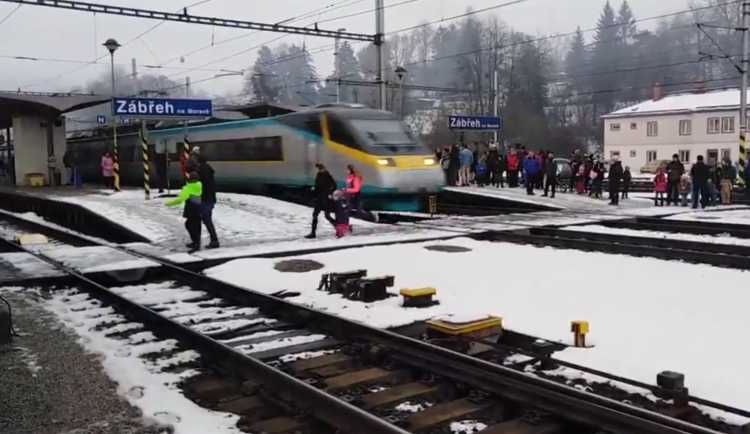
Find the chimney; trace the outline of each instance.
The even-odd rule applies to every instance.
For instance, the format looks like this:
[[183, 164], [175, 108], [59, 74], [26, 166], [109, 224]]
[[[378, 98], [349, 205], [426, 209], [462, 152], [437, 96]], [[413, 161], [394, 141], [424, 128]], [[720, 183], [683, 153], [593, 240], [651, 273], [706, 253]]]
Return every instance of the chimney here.
[[697, 82], [693, 82], [693, 93], [696, 94], [701, 94], [706, 93], [707, 89], [707, 85], [705, 81], [701, 81]]
[[658, 101], [663, 98], [663, 94], [662, 89], [660, 83], [655, 83], [653, 87], [652, 96], [653, 101]]

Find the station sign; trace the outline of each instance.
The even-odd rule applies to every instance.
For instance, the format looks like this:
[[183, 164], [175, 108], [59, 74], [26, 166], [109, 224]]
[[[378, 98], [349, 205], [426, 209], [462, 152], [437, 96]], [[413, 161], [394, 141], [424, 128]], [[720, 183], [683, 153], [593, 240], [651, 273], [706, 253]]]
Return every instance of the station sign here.
[[96, 117], [96, 120], [97, 124], [103, 125], [107, 123], [106, 116], [100, 115]]
[[212, 100], [192, 99], [152, 98], [116, 97], [112, 99], [113, 116], [147, 118], [173, 118], [182, 119], [211, 117], [213, 113]]
[[472, 116], [448, 116], [448, 126], [451, 131], [492, 131], [501, 129], [501, 119], [498, 117]]

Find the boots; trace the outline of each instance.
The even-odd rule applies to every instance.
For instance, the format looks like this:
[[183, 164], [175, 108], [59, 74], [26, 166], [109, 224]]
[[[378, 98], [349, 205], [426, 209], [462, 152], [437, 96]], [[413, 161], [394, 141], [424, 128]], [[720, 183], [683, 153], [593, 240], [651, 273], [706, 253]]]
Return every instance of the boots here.
[[304, 237], [307, 239], [315, 239], [316, 237], [316, 232], [318, 224], [318, 223], [317, 219], [314, 219], [312, 223], [311, 230], [310, 234]]

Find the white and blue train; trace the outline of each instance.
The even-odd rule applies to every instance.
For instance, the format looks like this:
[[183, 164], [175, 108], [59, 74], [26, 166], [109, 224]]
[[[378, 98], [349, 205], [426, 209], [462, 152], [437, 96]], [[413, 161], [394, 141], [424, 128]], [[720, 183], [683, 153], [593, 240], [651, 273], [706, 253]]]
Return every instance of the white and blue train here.
[[[443, 173], [433, 153], [425, 147], [401, 120], [386, 111], [336, 106], [316, 108], [268, 118], [234, 121], [196, 126], [155, 130], [148, 133], [152, 156], [155, 142], [170, 143], [166, 151], [171, 162], [168, 173], [170, 181], [179, 183], [182, 179], [180, 160], [183, 139], [186, 131], [191, 146], [200, 146], [202, 155], [215, 167], [218, 190], [261, 193], [268, 188], [312, 187], [316, 173], [315, 163], [324, 163], [338, 183], [343, 186], [347, 176], [347, 165], [354, 165], [363, 176], [363, 191], [369, 208], [396, 211], [418, 210], [420, 196], [437, 193], [444, 184]], [[86, 181], [95, 180], [100, 174], [99, 162], [103, 153], [111, 150], [111, 138], [68, 140], [77, 157], [78, 163]], [[143, 183], [141, 150], [138, 134], [118, 135], [121, 182], [125, 185]], [[165, 160], [151, 157], [152, 162]]]

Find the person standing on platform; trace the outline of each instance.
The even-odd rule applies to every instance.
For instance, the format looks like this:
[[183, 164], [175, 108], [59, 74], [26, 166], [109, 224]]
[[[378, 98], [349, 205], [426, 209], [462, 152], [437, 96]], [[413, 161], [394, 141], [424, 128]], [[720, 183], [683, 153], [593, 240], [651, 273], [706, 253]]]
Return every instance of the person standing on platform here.
[[538, 176], [541, 171], [539, 160], [534, 155], [533, 151], [529, 151], [529, 152], [525, 159], [524, 158], [523, 168], [525, 175], [525, 183], [527, 195], [535, 195], [534, 191], [536, 177]]
[[[544, 192], [543, 197], [550, 195], [551, 199], [555, 197], [555, 192], [558, 182], [557, 175], [558, 177], [558, 166], [555, 160], [554, 153], [550, 151], [547, 154], [546, 160], [544, 162], [544, 174], [540, 176], [540, 178], [546, 175], [546, 179], [544, 185]], [[550, 193], [550, 188], [551, 190], [551, 196]]]
[[75, 185], [74, 170], [73, 157], [73, 153], [69, 148], [64, 153], [62, 161], [65, 168], [66, 174], [66, 179], [69, 185]]
[[183, 217], [185, 219], [185, 227], [189, 235], [191, 242], [185, 245], [193, 252], [199, 250], [201, 246], [201, 198], [203, 191], [201, 181], [198, 173], [194, 172], [189, 172], [186, 177], [186, 182], [177, 198], [164, 203], [168, 206], [176, 206], [184, 204]]
[[216, 194], [215, 173], [214, 169], [200, 153], [200, 148], [194, 147], [188, 164], [191, 168], [191, 172], [197, 173], [202, 184], [201, 205], [201, 219], [209, 234], [210, 238], [210, 242], [206, 248], [210, 249], [219, 248], [220, 245], [212, 217], [217, 200]]
[[333, 218], [330, 214], [332, 207], [332, 195], [336, 189], [336, 182], [323, 163], [319, 163], [315, 165], [318, 171], [316, 175], [313, 193], [314, 195], [314, 206], [312, 220], [311, 232], [304, 238], [311, 239], [316, 238], [316, 234], [319, 216], [322, 211], [324, 217], [330, 224], [335, 226], [335, 222]]
[[609, 193], [610, 205], [618, 206], [620, 197], [620, 187], [622, 179], [624, 176], [624, 171], [619, 157], [615, 156], [609, 170], [608, 176], [609, 184]]
[[114, 182], [113, 184], [114, 176], [114, 162], [109, 152], [105, 152], [101, 160], [101, 165], [103, 180], [106, 188], [114, 188]]

